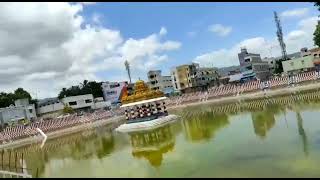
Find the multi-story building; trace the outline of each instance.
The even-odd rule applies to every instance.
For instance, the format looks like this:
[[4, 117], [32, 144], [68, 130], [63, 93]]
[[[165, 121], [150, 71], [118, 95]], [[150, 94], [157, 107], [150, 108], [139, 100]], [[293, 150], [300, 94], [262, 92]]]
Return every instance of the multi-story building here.
[[219, 85], [219, 77], [218, 70], [215, 68], [202, 67], [197, 69], [195, 77], [196, 86], [201, 87], [207, 88], [208, 87], [212, 86]]
[[240, 73], [240, 66], [230, 66], [228, 67], [223, 67], [218, 69], [218, 74], [223, 77], [225, 77], [231, 75]]
[[150, 71], [147, 73], [148, 77], [149, 80], [148, 85], [152, 90], [159, 90], [163, 92], [165, 93], [163, 94], [169, 94], [173, 92], [174, 90], [172, 81], [171, 76], [162, 76], [160, 70], [153, 70], [155, 71]]
[[258, 79], [263, 80], [268, 79], [271, 75], [268, 62], [265, 62], [261, 60], [260, 54], [248, 53], [247, 49], [245, 48], [241, 48], [241, 51], [238, 55], [240, 66], [240, 70], [243, 75], [243, 79], [244, 81], [252, 79]]
[[4, 108], [0, 108], [0, 119], [2, 127], [4, 125], [5, 125], [13, 123], [18, 123], [19, 120], [33, 120], [38, 117], [36, 115], [35, 105], [33, 104], [29, 104], [29, 100], [27, 99], [19, 99], [15, 101], [15, 105], [12, 105], [8, 107]]
[[109, 106], [114, 105], [121, 103], [121, 97], [124, 87], [128, 86], [127, 85], [127, 82], [106, 82], [102, 83], [102, 89], [104, 97], [104, 99], [107, 103]]
[[268, 58], [266, 56], [263, 60], [262, 58], [262, 61], [267, 62], [269, 65], [269, 70], [272, 72], [274, 72], [276, 64], [276, 58], [272, 57]]
[[199, 69], [199, 64], [193, 63], [192, 64], [186, 65], [177, 66], [171, 70], [171, 76], [174, 89], [177, 92], [185, 92], [190, 90], [191, 88], [196, 86], [196, 83], [194, 77], [196, 74], [198, 67]]
[[303, 49], [302, 47], [300, 51], [301, 57], [312, 56], [316, 58], [316, 57], [320, 57], [320, 48], [314, 48], [309, 50], [308, 48], [304, 47]]
[[200, 68], [198, 63], [191, 63], [193, 64], [179, 66], [172, 69], [171, 76], [173, 84], [175, 91], [181, 92], [183, 93], [192, 91], [205, 89], [211, 86], [214, 86], [219, 84], [219, 80], [220, 76], [217, 68], [201, 67]]

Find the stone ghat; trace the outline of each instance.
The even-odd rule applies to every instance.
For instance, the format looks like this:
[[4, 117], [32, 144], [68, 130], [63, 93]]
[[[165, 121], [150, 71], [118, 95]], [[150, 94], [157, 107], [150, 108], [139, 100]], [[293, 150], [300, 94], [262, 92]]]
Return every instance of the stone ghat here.
[[34, 122], [26, 126], [22, 125], [18, 125], [14, 127], [9, 127], [5, 128], [1, 133], [0, 131], [0, 142], [1, 144], [5, 144], [13, 142], [17, 140], [37, 136], [38, 134], [37, 128], [41, 129], [44, 133], [49, 133], [60, 130], [84, 124], [89, 124], [94, 122], [97, 121], [109, 118], [116, 116], [122, 113], [122, 112], [115, 113], [110, 111], [106, 111], [102, 110], [103, 111], [98, 111], [94, 113], [88, 114], [86, 114], [83, 116], [72, 115], [60, 118], [50, 119], [52, 120], [38, 121]]
[[182, 96], [172, 97], [166, 100], [167, 107], [171, 106], [170, 107], [179, 105], [192, 102], [198, 102], [205, 101], [213, 99], [218, 99], [224, 97], [232, 97], [255, 92], [258, 92], [264, 89], [275, 89], [284, 88], [289, 85], [296, 84], [301, 84], [311, 82], [317, 82], [320, 78], [320, 72], [311, 71], [311, 72], [300, 73], [300, 74], [290, 77], [286, 76], [282, 77], [275, 77], [267, 81], [263, 82], [258, 80], [254, 81], [246, 82], [240, 85], [230, 84], [224, 85], [217, 87], [213, 87], [209, 89], [205, 92], [199, 92], [184, 94]]
[[265, 109], [266, 107], [281, 106], [290, 108], [291, 106], [295, 105], [303, 107], [307, 107], [309, 103], [320, 103], [320, 91], [311, 91], [307, 92], [276, 97], [268, 98], [263, 98], [251, 100], [242, 101], [227, 103], [220, 104], [202, 105], [200, 110], [196, 112], [189, 110], [195, 107], [187, 107], [182, 110], [183, 117], [194, 116], [194, 113], [200, 113], [211, 112], [215, 114], [226, 113], [233, 113], [249, 111], [259, 111]]

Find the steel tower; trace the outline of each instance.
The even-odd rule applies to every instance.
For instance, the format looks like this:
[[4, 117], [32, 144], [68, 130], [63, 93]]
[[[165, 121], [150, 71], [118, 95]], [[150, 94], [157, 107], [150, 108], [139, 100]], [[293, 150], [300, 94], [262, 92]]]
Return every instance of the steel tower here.
[[287, 60], [286, 46], [283, 40], [283, 36], [282, 29], [280, 22], [280, 19], [278, 17], [277, 12], [274, 12], [274, 16], [277, 28], [277, 33], [276, 31], [278, 39], [281, 49], [282, 54], [282, 58], [283, 60]]

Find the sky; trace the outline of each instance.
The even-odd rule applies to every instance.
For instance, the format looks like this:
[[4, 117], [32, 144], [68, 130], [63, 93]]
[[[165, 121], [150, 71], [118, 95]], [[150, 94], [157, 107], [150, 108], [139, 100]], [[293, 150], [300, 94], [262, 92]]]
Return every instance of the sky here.
[[284, 37], [288, 53], [298, 52], [303, 47], [313, 48], [314, 44], [312, 39], [319, 13], [312, 3], [304, 2], [284, 2], [280, 3], [272, 2], [259, 3], [247, 2], [227, 2], [223, 3], [213, 2], [192, 3], [154, 2], [132, 2], [128, 3], [122, 2], [75, 3], [59, 2], [27, 2], [23, 3], [1, 2], [0, 13], [0, 91], [9, 92], [21, 87], [29, 91], [34, 98], [56, 97], [62, 88], [78, 84], [84, 80], [109, 81], [128, 81], [124, 65], [125, 59], [130, 62], [133, 81], [140, 79], [147, 80], [146, 73], [150, 70], [162, 70], [162, 75], [169, 75], [171, 68], [178, 65], [196, 62], [201, 66], [220, 67], [239, 65], [237, 54], [241, 47], [246, 47], [251, 53], [260, 53], [262, 58], [280, 56], [280, 50], [276, 35], [276, 28], [273, 12], [277, 11], [281, 21]]

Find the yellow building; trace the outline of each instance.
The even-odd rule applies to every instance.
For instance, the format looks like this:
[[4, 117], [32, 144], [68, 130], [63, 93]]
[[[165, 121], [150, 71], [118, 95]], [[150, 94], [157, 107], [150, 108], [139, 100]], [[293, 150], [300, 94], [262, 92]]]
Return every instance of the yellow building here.
[[189, 88], [191, 88], [195, 86], [195, 82], [194, 77], [196, 75], [196, 71], [199, 66], [199, 64], [193, 63], [191, 64], [178, 66], [173, 69], [172, 68], [171, 75], [173, 80], [173, 84], [175, 91], [183, 92], [184, 91]]

